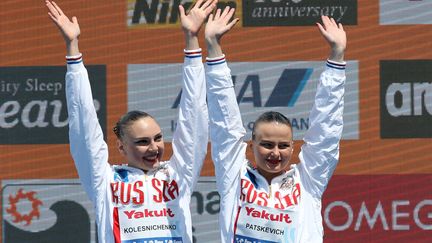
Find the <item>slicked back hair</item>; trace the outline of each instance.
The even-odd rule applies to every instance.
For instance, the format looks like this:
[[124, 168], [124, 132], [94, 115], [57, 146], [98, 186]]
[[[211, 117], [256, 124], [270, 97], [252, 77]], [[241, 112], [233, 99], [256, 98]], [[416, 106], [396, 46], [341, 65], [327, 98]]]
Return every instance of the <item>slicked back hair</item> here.
[[147, 113], [142, 111], [132, 110], [123, 115], [118, 121], [114, 127], [113, 130], [118, 139], [122, 139], [125, 133], [125, 129], [129, 126], [135, 121], [139, 120], [140, 119], [149, 117], [153, 119], [154, 119], [152, 116]]
[[257, 126], [261, 123], [268, 123], [275, 122], [283, 124], [288, 126], [291, 130], [292, 132], [292, 127], [291, 123], [288, 118], [279, 112], [273, 111], [269, 111], [262, 114], [255, 120], [252, 132], [252, 140], [255, 140], [256, 134], [256, 130]]

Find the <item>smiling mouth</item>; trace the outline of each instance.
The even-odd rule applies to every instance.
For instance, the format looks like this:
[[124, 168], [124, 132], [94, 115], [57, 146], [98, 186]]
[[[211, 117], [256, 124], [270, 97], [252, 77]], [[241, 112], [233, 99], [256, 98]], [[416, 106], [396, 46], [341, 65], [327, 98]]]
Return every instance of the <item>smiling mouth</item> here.
[[159, 161], [159, 157], [158, 154], [154, 154], [156, 155], [152, 155], [144, 157], [142, 158], [145, 160], [152, 163], [155, 163]]
[[279, 164], [281, 161], [282, 160], [272, 159], [267, 159], [266, 161], [270, 164], [275, 165]]

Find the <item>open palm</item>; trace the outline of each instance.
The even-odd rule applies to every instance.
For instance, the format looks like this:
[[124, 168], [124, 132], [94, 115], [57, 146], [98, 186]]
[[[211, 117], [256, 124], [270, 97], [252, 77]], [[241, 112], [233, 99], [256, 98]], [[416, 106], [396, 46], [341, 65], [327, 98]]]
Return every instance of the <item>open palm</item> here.
[[73, 16], [71, 21], [62, 11], [58, 5], [54, 2], [46, 1], [46, 5], [49, 10], [48, 15], [60, 30], [66, 42], [70, 42], [78, 38], [80, 34], [80, 29], [77, 18]]
[[343, 51], [346, 49], [346, 45], [347, 41], [346, 34], [342, 25], [341, 23], [337, 24], [333, 18], [329, 18], [328, 16], [323, 16], [321, 17], [323, 24], [317, 23], [319, 29], [321, 33], [326, 40], [334, 50]]
[[218, 9], [215, 14], [211, 14], [205, 28], [205, 38], [208, 40], [214, 39], [218, 40], [227, 32], [237, 23], [239, 19], [238, 18], [231, 20], [235, 12], [235, 8], [226, 7], [222, 13], [221, 9]]
[[186, 14], [183, 6], [181, 5], [179, 6], [180, 18], [183, 30], [193, 35], [197, 35], [202, 25], [209, 14], [215, 8], [217, 0], [206, 0], [204, 3], [204, 0], [198, 0], [192, 9]]

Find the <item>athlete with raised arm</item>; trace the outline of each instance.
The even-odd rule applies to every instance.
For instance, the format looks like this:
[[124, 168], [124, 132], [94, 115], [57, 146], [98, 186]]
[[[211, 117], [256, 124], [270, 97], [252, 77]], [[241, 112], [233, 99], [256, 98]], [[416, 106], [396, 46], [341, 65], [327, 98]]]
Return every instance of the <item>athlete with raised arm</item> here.
[[345, 69], [344, 54], [346, 46], [346, 35], [342, 25], [337, 23], [331, 18], [322, 15], [322, 24], [317, 24], [318, 29], [331, 48], [325, 70], [321, 75], [316, 92], [315, 101], [309, 116], [310, 126], [304, 138], [304, 142], [299, 155], [300, 163], [294, 164], [290, 162], [293, 151], [293, 137], [291, 124], [285, 116], [277, 112], [267, 112], [258, 117], [254, 124], [251, 147], [254, 155], [254, 167], [246, 158], [247, 145], [243, 140], [245, 133], [231, 78], [230, 70], [227, 65], [220, 46], [220, 39], [232, 24], [224, 14], [216, 15], [213, 20], [211, 15], [205, 31], [206, 42], [209, 50], [208, 66], [206, 75], [210, 126], [210, 138], [212, 145], [212, 156], [215, 166], [217, 185], [221, 198], [220, 224], [222, 242], [260, 242], [264, 243], [281, 242], [315, 243], [323, 241], [323, 229], [321, 211], [321, 198], [339, 160], [339, 142], [341, 138], [343, 126], [343, 101], [345, 77]]
[[204, 21], [216, 5], [216, 0], [203, 1], [199, 0], [187, 15], [181, 5], [180, 9], [182, 26], [185, 35], [186, 45], [183, 70], [182, 91], [177, 126], [172, 140], [173, 154], [168, 161], [160, 161], [164, 150], [164, 143], [161, 129], [155, 119], [145, 112], [131, 111], [125, 114], [114, 127], [119, 152], [123, 155], [126, 164], [111, 166], [108, 162], [108, 149], [100, 127], [94, 105], [87, 71], [78, 47], [78, 38], [81, 33], [76, 16], [69, 19], [55, 2], [46, 1], [49, 17], [59, 29], [66, 43], [67, 55], [66, 94], [69, 119], [69, 128], [70, 148], [82, 185], [95, 207], [99, 242], [182, 242], [192, 243], [192, 227], [189, 203], [206, 154], [208, 135], [208, 117], [206, 101], [206, 89], [204, 69], [201, 59], [201, 51], [198, 44], [198, 33]]

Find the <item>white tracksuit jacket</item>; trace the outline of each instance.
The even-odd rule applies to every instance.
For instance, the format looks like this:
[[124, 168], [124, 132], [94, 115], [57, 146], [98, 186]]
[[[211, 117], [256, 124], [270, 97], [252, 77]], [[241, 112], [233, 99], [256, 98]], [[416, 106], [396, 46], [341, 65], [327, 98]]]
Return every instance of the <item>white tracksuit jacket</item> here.
[[187, 53], [184, 61], [182, 94], [179, 111], [179, 118], [172, 142], [173, 154], [169, 161], [163, 162], [159, 168], [145, 173], [141, 170], [127, 166], [111, 166], [108, 162], [108, 149], [103, 137], [94, 106], [88, 75], [80, 56], [67, 57], [66, 89], [69, 125], [70, 149], [82, 184], [86, 192], [95, 206], [98, 229], [98, 236], [99, 242], [109, 243], [130, 242], [192, 242], [192, 232], [191, 215], [189, 206], [190, 198], [199, 175], [206, 152], [208, 135], [208, 116], [206, 102], [206, 89], [204, 69], [201, 59], [201, 50], [191, 54]]
[[245, 133], [231, 78], [230, 70], [225, 61], [220, 61], [216, 64], [208, 61], [206, 74], [210, 125], [210, 138], [212, 145], [212, 156], [215, 166], [218, 190], [221, 196], [221, 208], [219, 220], [221, 227], [221, 237], [223, 243], [240, 242], [258, 242], [262, 243], [281, 242], [315, 243], [323, 241], [323, 231], [321, 211], [321, 198], [338, 162], [339, 154], [339, 142], [341, 138], [343, 126], [343, 102], [345, 75], [345, 63], [338, 63], [327, 61], [327, 68], [321, 75], [315, 98], [315, 102], [309, 116], [310, 126], [304, 138], [304, 144], [299, 155], [300, 163], [292, 165], [289, 171], [273, 179], [270, 186], [258, 171], [250, 166], [245, 155], [247, 144], [242, 141]]

